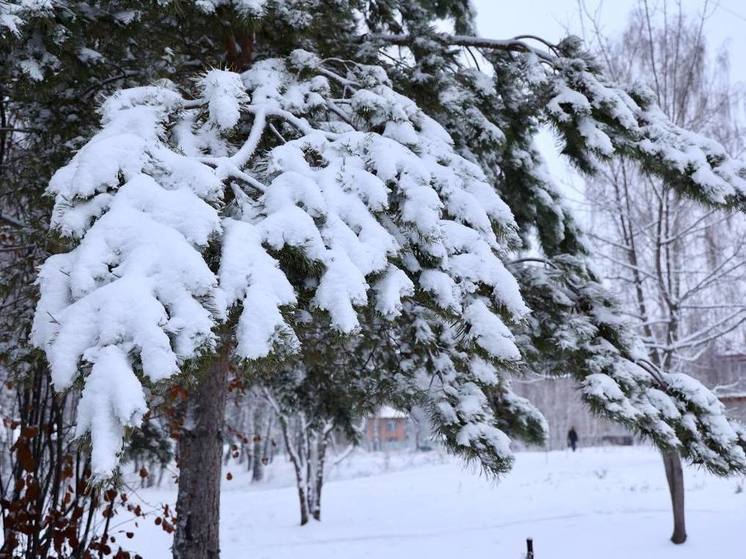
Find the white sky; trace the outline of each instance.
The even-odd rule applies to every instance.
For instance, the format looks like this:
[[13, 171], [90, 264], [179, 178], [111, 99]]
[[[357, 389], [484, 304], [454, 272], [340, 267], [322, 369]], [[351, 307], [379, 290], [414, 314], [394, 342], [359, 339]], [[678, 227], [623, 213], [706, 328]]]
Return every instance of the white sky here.
[[[557, 42], [569, 33], [583, 36], [579, 13], [579, 0], [472, 0], [477, 12], [477, 24], [479, 35], [490, 38], [504, 39], [523, 34], [537, 35], [551, 42]], [[708, 17], [703, 27], [710, 54], [714, 54], [722, 47], [727, 47], [730, 54], [731, 80], [746, 85], [746, 0], [680, 0], [685, 13], [698, 17], [707, 6]], [[542, 132], [537, 140], [537, 145], [544, 155], [550, 172], [554, 177], [578, 220], [587, 224], [588, 218], [583, 200], [583, 180], [562, 159], [553, 145], [554, 141], [550, 133]], [[612, 37], [619, 34], [624, 28], [630, 11], [638, 4], [638, 0], [584, 0], [586, 10], [597, 15], [603, 34]], [[648, 0], [651, 10], [661, 6], [663, 0]], [[669, 0], [669, 10], [676, 9], [677, 0]]]
[[[480, 35], [492, 38], [507, 38], [521, 34], [536, 34], [554, 43], [566, 35], [566, 29], [577, 35], [582, 35], [577, 0], [471, 0], [478, 11], [477, 24]], [[735, 81], [746, 82], [746, 0], [680, 0], [685, 12], [694, 15], [700, 14], [707, 3], [709, 16], [704, 27], [710, 52], [715, 52], [722, 46], [727, 45], [731, 54], [732, 77]], [[598, 13], [604, 34], [614, 35], [622, 31], [632, 8], [638, 4], [638, 0], [584, 0], [589, 11]], [[648, 0], [651, 8], [662, 5], [662, 0]], [[669, 9], [675, 9], [676, 0], [669, 0]]]

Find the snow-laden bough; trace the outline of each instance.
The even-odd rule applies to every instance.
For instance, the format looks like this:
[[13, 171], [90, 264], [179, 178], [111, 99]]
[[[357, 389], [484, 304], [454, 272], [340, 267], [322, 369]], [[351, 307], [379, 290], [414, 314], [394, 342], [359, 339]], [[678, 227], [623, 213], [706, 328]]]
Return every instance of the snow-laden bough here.
[[[333, 328], [347, 334], [359, 327], [358, 310], [370, 306], [391, 321], [418, 298], [427, 300], [431, 319], [462, 321], [470, 333], [454, 333], [453, 350], [480, 358], [479, 367], [459, 369], [455, 416], [441, 416], [456, 429], [457, 443], [503, 466], [511, 461], [507, 436], [497, 427], [481, 387], [497, 384], [498, 370], [521, 358], [508, 326], [528, 313], [516, 282], [501, 261], [507, 250], [505, 236], [516, 235], [512, 216], [479, 167], [456, 153], [448, 133], [407, 98], [394, 92], [382, 68], [355, 65], [348, 76], [339, 76], [310, 54], [298, 50], [287, 59], [262, 60], [242, 75], [214, 69], [202, 77], [200, 96], [192, 100], [165, 86], [123, 90], [106, 100], [101, 110], [102, 129], [52, 179], [48, 191], [56, 197], [52, 227], [74, 243], [72, 250], [49, 258], [39, 274], [40, 295], [32, 341], [45, 350], [59, 391], [84, 378], [77, 429], [92, 434], [94, 472], [103, 475], [113, 470], [125, 428], [137, 425], [147, 406], [143, 387], [176, 375], [186, 361], [217, 348], [216, 326], [238, 311], [234, 349], [239, 358], [256, 359], [297, 344], [291, 311], [298, 303], [297, 288], [287, 274], [282, 254], [290, 250], [321, 270], [311, 278], [312, 307], [327, 314]], [[206, 254], [217, 245], [218, 267], [210, 267]], [[439, 391], [449, 393], [447, 377], [436, 382]], [[245, 130], [244, 143], [230, 141]]]

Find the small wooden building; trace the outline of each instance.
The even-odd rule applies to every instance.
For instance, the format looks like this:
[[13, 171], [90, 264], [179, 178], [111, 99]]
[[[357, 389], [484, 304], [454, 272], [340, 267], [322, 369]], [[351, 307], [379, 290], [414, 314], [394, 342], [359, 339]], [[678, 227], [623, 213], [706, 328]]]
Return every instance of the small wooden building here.
[[366, 445], [371, 451], [386, 450], [398, 450], [410, 447], [412, 443], [411, 422], [409, 416], [405, 413], [388, 406], [382, 406], [375, 415], [369, 417], [366, 423]]

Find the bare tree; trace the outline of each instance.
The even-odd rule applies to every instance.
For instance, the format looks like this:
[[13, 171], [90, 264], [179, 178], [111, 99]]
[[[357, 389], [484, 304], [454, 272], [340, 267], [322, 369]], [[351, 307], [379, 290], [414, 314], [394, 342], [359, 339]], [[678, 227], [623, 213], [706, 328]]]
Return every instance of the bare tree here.
[[[623, 158], [605, 166], [599, 176], [587, 184], [586, 193], [591, 208], [592, 238], [604, 259], [603, 272], [632, 320], [638, 325], [652, 362], [660, 368], [675, 372], [691, 372], [694, 362], [706, 351], [734, 334], [746, 320], [746, 305], [742, 304], [746, 275], [746, 225], [742, 216], [704, 208], [695, 201], [684, 199], [677, 193], [674, 184], [642, 172]], [[740, 129], [734, 114], [739, 93], [728, 82], [728, 52], [718, 53], [713, 63], [709, 62], [703, 30], [709, 6], [707, 1], [696, 19], [685, 14], [680, 3], [663, 2], [654, 6], [643, 0], [632, 13], [627, 27], [619, 41], [605, 39], [595, 18], [585, 11], [593, 32], [593, 40], [610, 74], [618, 81], [645, 80], [661, 108], [673, 122], [716, 138], [732, 152], [740, 150]], [[674, 511], [673, 543], [683, 543], [686, 539], [684, 508], [684, 483], [680, 457], [676, 451], [664, 451], [663, 459]]]
[[285, 409], [269, 389], [263, 387], [262, 391], [268, 403], [272, 406], [278, 419], [288, 454], [294, 470], [299, 498], [301, 525], [307, 524], [311, 517], [316, 520], [321, 520], [321, 497], [324, 480], [326, 454], [334, 427], [333, 421], [328, 419], [309, 418], [303, 411]]
[[280, 437], [276, 432], [276, 428], [274, 420], [274, 411], [257, 388], [247, 388], [243, 382], [235, 380], [231, 386], [231, 395], [226, 412], [226, 430], [227, 445], [224, 456], [224, 464], [228, 464], [231, 458], [237, 459], [238, 463], [245, 466], [247, 471], [251, 473], [252, 482], [259, 482], [263, 480], [265, 467], [270, 462], [275, 441], [275, 436]]

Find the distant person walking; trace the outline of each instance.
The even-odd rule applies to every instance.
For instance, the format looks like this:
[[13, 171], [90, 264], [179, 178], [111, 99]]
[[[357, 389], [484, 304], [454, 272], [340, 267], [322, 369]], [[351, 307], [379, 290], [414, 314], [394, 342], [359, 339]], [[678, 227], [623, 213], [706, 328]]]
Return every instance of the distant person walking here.
[[577, 447], [578, 435], [573, 425], [571, 427], [567, 434], [568, 446], [571, 447], [573, 452], [575, 452]]

